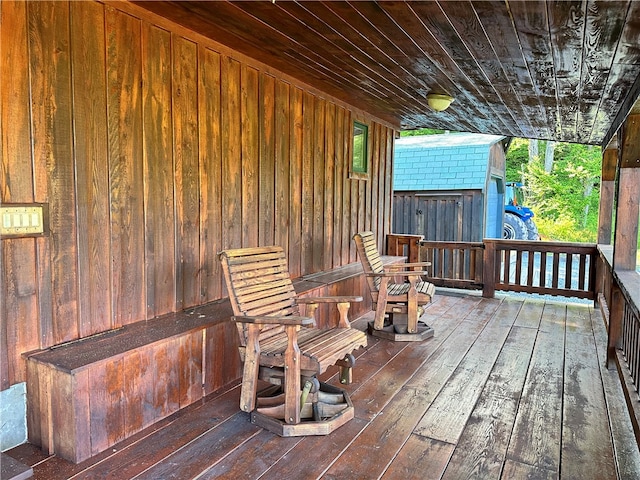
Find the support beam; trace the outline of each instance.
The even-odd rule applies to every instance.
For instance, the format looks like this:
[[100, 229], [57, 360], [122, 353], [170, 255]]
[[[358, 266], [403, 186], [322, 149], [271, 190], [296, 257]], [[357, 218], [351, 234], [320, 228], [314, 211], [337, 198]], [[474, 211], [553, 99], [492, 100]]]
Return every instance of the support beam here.
[[598, 231], [598, 235], [597, 244], [611, 245], [612, 240], [612, 229], [616, 171], [619, 151], [616, 147], [615, 149], [606, 149], [603, 154], [599, 208]]
[[614, 246], [614, 269], [635, 270], [636, 264], [638, 225], [640, 210], [640, 115], [630, 115], [624, 125], [622, 131], [620, 165], [616, 214], [616, 226]]

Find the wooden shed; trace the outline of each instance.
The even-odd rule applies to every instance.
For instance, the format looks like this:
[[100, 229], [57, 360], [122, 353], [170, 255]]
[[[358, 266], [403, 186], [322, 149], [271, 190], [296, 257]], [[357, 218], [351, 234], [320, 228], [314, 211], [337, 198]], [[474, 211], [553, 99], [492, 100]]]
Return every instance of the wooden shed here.
[[410, 136], [396, 139], [394, 157], [393, 210], [393, 232], [398, 233], [423, 235], [425, 240], [440, 241], [480, 241], [484, 238], [501, 238], [504, 208], [505, 162], [504, 136], [467, 133], [452, 133], [450, 134]]

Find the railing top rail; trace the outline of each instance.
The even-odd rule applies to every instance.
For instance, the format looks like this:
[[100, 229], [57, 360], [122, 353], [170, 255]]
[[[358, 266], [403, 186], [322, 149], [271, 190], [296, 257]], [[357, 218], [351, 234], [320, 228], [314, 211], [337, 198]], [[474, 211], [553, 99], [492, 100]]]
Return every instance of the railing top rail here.
[[422, 240], [420, 242], [420, 246], [434, 247], [441, 248], [457, 248], [455, 249], [464, 248], [477, 248], [481, 249], [484, 248], [484, 244], [481, 242], [467, 242], [445, 241], [432, 241]]
[[499, 250], [528, 251], [533, 252], [564, 253], [589, 254], [597, 254], [597, 244], [591, 244], [579, 243], [557, 242], [534, 241], [512, 240], [485, 240], [485, 243], [490, 243], [494, 244], [494, 249]]

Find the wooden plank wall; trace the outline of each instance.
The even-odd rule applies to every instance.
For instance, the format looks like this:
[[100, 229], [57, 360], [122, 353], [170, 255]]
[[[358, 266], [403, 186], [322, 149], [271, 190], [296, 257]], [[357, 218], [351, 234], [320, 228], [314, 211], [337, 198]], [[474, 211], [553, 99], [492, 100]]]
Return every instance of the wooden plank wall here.
[[[224, 248], [276, 243], [286, 248], [293, 277], [357, 261], [350, 236], [362, 229], [375, 230], [381, 249], [391, 219], [391, 165], [394, 130], [364, 113], [353, 110], [210, 41], [134, 7], [92, 2], [4, 2], [0, 2], [1, 28], [1, 112], [2, 164], [0, 170], [1, 203], [41, 202], [50, 204], [50, 236], [1, 240], [2, 277], [0, 389], [25, 380], [25, 366], [20, 354], [225, 297], [216, 253]], [[369, 123], [371, 172], [368, 181], [348, 178], [353, 119]]]

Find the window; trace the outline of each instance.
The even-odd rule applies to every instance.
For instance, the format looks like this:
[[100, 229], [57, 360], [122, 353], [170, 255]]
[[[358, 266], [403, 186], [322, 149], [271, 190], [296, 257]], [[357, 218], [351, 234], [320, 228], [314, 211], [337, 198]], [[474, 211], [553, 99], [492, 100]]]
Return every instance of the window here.
[[355, 178], [368, 178], [368, 126], [355, 120], [353, 126], [353, 143], [351, 169], [351, 176]]

